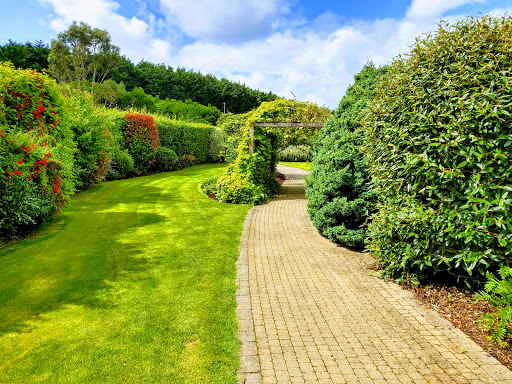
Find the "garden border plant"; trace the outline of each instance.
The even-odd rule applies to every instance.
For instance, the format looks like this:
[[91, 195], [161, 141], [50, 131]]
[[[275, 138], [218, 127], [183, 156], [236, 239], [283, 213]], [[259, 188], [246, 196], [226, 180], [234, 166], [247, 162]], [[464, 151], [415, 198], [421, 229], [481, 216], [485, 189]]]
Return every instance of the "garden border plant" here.
[[67, 116], [60, 90], [55, 81], [43, 74], [28, 70], [15, 70], [10, 63], [0, 63], [0, 107], [2, 111], [0, 118], [0, 173], [2, 177], [0, 188], [0, 237], [11, 237], [23, 233], [60, 212], [74, 190], [74, 179], [72, 169], [75, 144], [72, 139], [72, 134], [67, 123]]

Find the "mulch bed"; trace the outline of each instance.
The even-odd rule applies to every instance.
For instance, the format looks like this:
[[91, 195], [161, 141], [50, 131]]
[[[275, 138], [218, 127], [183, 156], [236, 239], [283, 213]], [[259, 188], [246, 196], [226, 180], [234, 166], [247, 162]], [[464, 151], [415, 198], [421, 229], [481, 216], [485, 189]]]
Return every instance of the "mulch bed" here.
[[435, 284], [426, 286], [414, 287], [402, 285], [403, 289], [410, 290], [416, 298], [424, 304], [426, 308], [435, 310], [443, 317], [450, 321], [454, 326], [460, 329], [477, 344], [508, 368], [512, 370], [512, 350], [510, 346], [503, 348], [491, 342], [488, 334], [481, 325], [479, 325], [477, 320], [486, 312], [493, 312], [492, 306], [484, 300], [474, 303], [473, 297], [473, 293], [467, 290], [457, 287]]

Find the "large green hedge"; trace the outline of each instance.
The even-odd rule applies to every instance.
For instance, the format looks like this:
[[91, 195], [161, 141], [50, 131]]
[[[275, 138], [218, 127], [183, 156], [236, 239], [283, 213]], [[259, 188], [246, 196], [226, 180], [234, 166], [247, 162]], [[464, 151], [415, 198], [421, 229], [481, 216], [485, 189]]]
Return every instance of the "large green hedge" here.
[[157, 126], [154, 121], [154, 117], [134, 111], [122, 111], [95, 106], [91, 95], [77, 90], [67, 85], [59, 86], [46, 75], [26, 70], [16, 70], [9, 64], [0, 64], [0, 174], [2, 178], [0, 185], [0, 239], [21, 236], [38, 224], [59, 213], [74, 191], [101, 182], [106, 178], [111, 180], [156, 171], [166, 171], [209, 161], [218, 161], [224, 137], [222, 131], [209, 124], [187, 123], [156, 115]]
[[386, 67], [377, 68], [371, 63], [365, 66], [361, 72], [354, 77], [354, 84], [348, 88], [346, 94], [340, 102], [338, 109], [321, 130], [314, 148], [312, 172], [307, 181], [308, 212], [313, 223], [320, 233], [335, 241], [351, 247], [363, 248], [366, 235], [366, 230], [364, 224], [369, 215], [375, 211], [376, 197], [374, 192], [370, 190], [368, 168], [359, 147], [364, 143], [365, 135], [360, 125], [360, 114], [375, 93], [379, 78], [387, 71]]
[[369, 248], [379, 260], [385, 274], [402, 279], [418, 279], [442, 272], [461, 277], [468, 283], [473, 278], [484, 280], [486, 271], [494, 271], [510, 262], [512, 251], [512, 166], [510, 155], [512, 144], [512, 18], [469, 18], [452, 25], [441, 23], [437, 32], [418, 40], [407, 55], [395, 59], [376, 97], [369, 107], [365, 125], [368, 140], [364, 148], [372, 175], [373, 184], [380, 197], [377, 212], [369, 226]]
[[210, 137], [215, 132], [215, 127], [211, 125], [200, 123], [193, 123], [181, 121], [162, 116], [155, 115], [155, 122], [158, 127], [161, 146], [171, 149], [180, 157], [187, 155], [191, 155], [195, 157], [197, 163], [206, 163], [208, 158]]

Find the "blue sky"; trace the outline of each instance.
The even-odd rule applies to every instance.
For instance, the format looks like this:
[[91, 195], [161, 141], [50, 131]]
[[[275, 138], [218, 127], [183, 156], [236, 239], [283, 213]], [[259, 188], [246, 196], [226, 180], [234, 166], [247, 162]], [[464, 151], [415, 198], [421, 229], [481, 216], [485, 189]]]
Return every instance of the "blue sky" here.
[[441, 19], [451, 22], [480, 12], [512, 15], [512, 0], [362, 0], [356, 1], [312, 0], [79, 0], [0, 0], [0, 45], [11, 39], [21, 43], [41, 40], [48, 43], [75, 21], [83, 21], [94, 27], [108, 30], [114, 43], [120, 47], [122, 53], [136, 63], [143, 60], [209, 73], [244, 83], [251, 87], [274, 92], [288, 98], [294, 94], [300, 101], [312, 101], [334, 109], [357, 72], [370, 60], [378, 64], [387, 64], [398, 54], [407, 52], [416, 37], [435, 29]]

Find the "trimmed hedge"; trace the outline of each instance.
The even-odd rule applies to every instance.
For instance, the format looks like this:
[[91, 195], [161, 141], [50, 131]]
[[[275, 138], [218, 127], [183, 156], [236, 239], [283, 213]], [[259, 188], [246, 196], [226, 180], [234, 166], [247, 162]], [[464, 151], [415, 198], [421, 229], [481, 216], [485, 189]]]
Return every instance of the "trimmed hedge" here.
[[320, 131], [319, 136], [314, 148], [312, 172], [307, 179], [307, 186], [308, 212], [313, 223], [320, 233], [332, 240], [350, 247], [362, 249], [366, 238], [366, 230], [364, 225], [368, 215], [375, 212], [376, 197], [369, 187], [369, 172], [360, 149], [365, 139], [365, 134], [360, 126], [360, 114], [375, 93], [379, 78], [388, 71], [386, 67], [377, 68], [370, 62], [354, 78], [354, 84], [349, 87], [335, 114]]
[[155, 123], [158, 127], [160, 141], [160, 145], [173, 150], [179, 158], [185, 155], [194, 155], [196, 163], [205, 163], [208, 159], [210, 136], [216, 128], [211, 125], [199, 123], [192, 123], [175, 120], [163, 116], [155, 115]]
[[486, 271], [494, 272], [511, 261], [512, 253], [512, 163], [510, 159], [512, 116], [512, 18], [487, 17], [468, 18], [453, 25], [441, 22], [436, 33], [417, 40], [410, 53], [394, 60], [375, 98], [369, 107], [364, 126], [369, 139], [364, 149], [372, 175], [373, 186], [379, 195], [378, 210], [369, 226], [369, 248], [379, 260], [384, 274], [399, 279], [419, 280], [441, 273], [454, 275], [469, 283], [473, 279], [484, 281]]
[[279, 161], [292, 162], [312, 162], [313, 151], [311, 147], [307, 145], [298, 145], [296, 146], [289, 146], [284, 149], [279, 150]]

